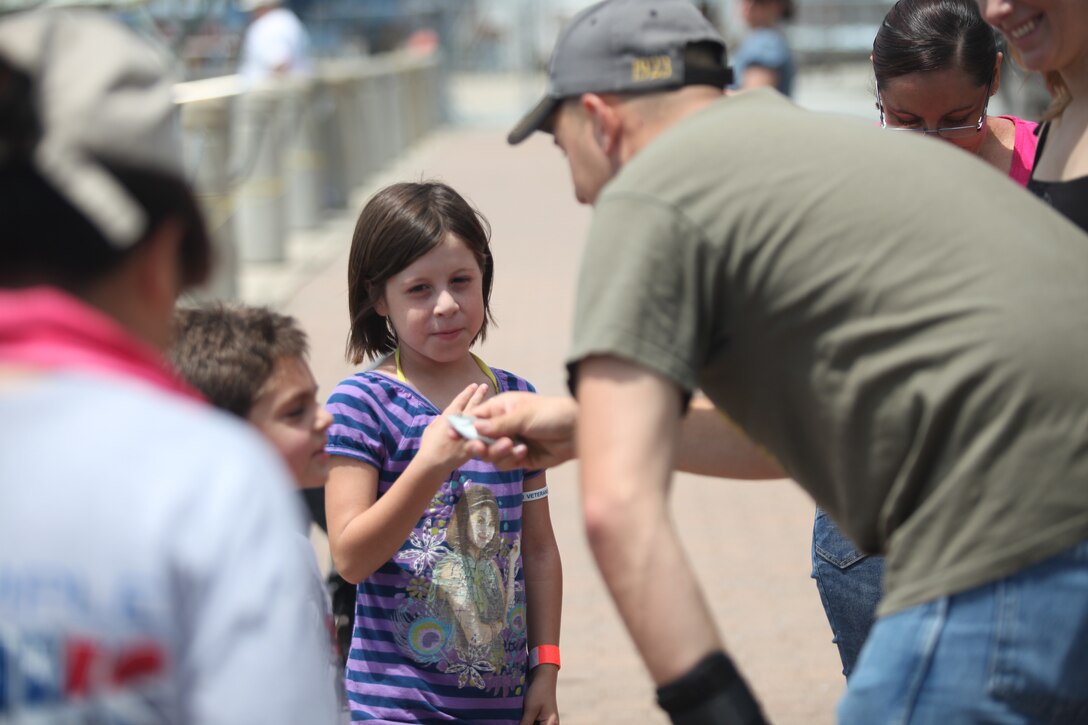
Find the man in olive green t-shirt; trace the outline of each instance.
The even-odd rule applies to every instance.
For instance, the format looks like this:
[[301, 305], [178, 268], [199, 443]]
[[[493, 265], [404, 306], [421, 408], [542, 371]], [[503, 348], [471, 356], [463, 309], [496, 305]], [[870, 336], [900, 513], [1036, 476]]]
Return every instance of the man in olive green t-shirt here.
[[[722, 410], [828, 511], [862, 550], [887, 553], [886, 589], [879, 620], [839, 712], [844, 721], [1028, 722], [1088, 718], [1088, 237], [978, 160], [939, 144], [800, 110], [771, 90], [723, 97], [715, 70], [722, 71], [724, 46], [689, 3], [672, 0], [607, 0], [574, 18], [552, 54], [549, 94], [509, 136], [515, 144], [536, 130], [549, 131], [568, 158], [577, 198], [596, 207], [581, 272], [570, 370], [577, 402], [499, 397], [479, 412], [481, 433], [519, 436], [568, 456], [574, 417], [590, 542], [606, 582], [675, 723], [759, 722], [763, 716], [725, 655], [665, 508], [665, 495], [673, 466], [731, 477], [766, 477], [779, 471], [712, 409]], [[506, 438], [480, 455], [524, 462], [526, 451]], [[1062, 610], [1047, 621], [1028, 613], [1060, 586]], [[696, 389], [705, 393], [680, 425], [689, 398]], [[1001, 677], [1030, 687], [1001, 692]], [[1006, 597], [1015, 588], [1020, 615]]]

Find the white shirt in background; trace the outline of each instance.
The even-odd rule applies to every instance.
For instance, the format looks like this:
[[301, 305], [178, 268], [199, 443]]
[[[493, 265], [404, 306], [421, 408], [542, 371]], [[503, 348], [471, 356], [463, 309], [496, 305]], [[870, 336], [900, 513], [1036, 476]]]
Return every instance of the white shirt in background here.
[[247, 85], [255, 85], [281, 72], [287, 75], [310, 75], [312, 71], [309, 36], [299, 18], [289, 9], [277, 7], [256, 18], [249, 26], [244, 37], [239, 72]]

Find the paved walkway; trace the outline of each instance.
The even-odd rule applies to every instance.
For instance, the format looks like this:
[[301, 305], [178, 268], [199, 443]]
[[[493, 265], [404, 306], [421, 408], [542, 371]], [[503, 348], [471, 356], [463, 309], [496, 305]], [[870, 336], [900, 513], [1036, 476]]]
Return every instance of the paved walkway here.
[[[456, 92], [460, 125], [434, 134], [357, 194], [350, 207], [357, 210], [372, 190], [393, 180], [437, 178], [451, 184], [472, 200], [492, 223], [496, 273], [492, 307], [498, 323], [479, 352], [485, 360], [525, 375], [544, 393], [565, 393], [562, 359], [568, 342], [577, 264], [590, 213], [573, 199], [565, 162], [546, 137], [538, 135], [516, 149], [505, 145], [504, 131], [536, 93], [530, 82], [462, 78]], [[814, 505], [790, 482], [745, 483], [679, 476], [673, 497], [674, 515], [725, 640], [776, 724], [820, 725], [834, 722], [834, 707], [844, 685], [837, 656], [809, 569], [809, 542]], [[575, 465], [568, 464], [550, 472], [552, 510], [564, 564], [565, 592], [559, 701], [564, 725], [598, 725], [667, 722], [654, 705], [652, 685], [619, 621], [592, 561], [581, 527]], [[332, 215], [322, 230], [292, 239], [290, 264], [246, 268], [241, 284], [247, 301], [273, 304], [298, 317], [312, 338], [314, 370], [324, 394], [355, 369], [342, 359], [347, 332], [346, 263], [355, 213]], [[800, 81], [799, 101], [811, 107], [859, 116], [871, 114], [872, 102], [863, 71], [854, 67]]]

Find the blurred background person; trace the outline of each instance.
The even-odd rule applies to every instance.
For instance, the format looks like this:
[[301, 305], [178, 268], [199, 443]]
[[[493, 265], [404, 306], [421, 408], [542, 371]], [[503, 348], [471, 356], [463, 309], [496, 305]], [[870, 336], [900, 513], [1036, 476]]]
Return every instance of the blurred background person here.
[[239, 71], [247, 85], [255, 85], [272, 77], [286, 75], [311, 75], [313, 70], [310, 52], [310, 40], [306, 29], [295, 13], [283, 6], [279, 0], [240, 0], [240, 7], [250, 15], [251, 21], [245, 32], [241, 53]]
[[0, 220], [0, 512], [0, 722], [262, 722], [266, 723], [335, 722], [339, 709], [327, 676], [328, 638], [309, 612], [307, 563], [295, 540], [301, 520], [283, 463], [249, 427], [213, 410], [171, 372], [163, 354], [169, 340], [177, 295], [207, 279], [212, 255], [207, 230], [183, 175], [173, 85], [161, 56], [119, 25], [91, 11], [18, 13], [0, 22]]
[[759, 87], [770, 86], [787, 96], [791, 95], [796, 71], [790, 46], [781, 24], [790, 19], [794, 13], [793, 0], [741, 0], [740, 5], [742, 17], [749, 30], [730, 59], [734, 74], [732, 88], [741, 90]]

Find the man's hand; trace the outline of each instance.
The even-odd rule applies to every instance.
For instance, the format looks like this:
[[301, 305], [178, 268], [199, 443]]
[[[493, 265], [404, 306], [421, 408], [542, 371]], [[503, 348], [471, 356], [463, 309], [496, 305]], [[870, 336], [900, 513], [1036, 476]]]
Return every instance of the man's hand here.
[[466, 413], [476, 417], [475, 426], [479, 433], [497, 439], [490, 447], [480, 442], [473, 442], [472, 452], [475, 457], [488, 461], [502, 468], [549, 468], [575, 457], [575, 434], [578, 411], [577, 403], [572, 398], [544, 396], [526, 392], [514, 391], [503, 393], [467, 410]]

